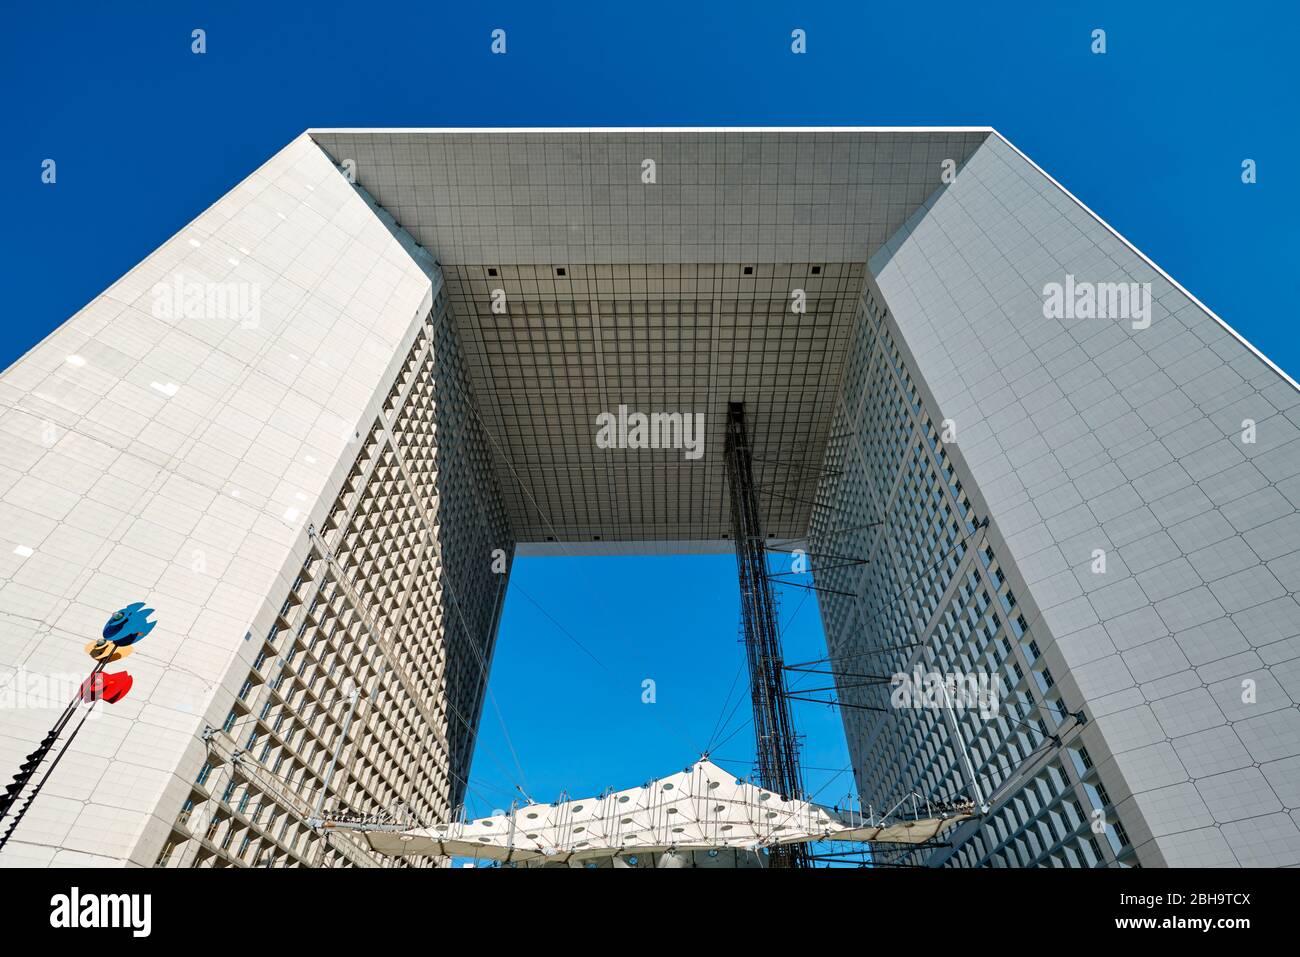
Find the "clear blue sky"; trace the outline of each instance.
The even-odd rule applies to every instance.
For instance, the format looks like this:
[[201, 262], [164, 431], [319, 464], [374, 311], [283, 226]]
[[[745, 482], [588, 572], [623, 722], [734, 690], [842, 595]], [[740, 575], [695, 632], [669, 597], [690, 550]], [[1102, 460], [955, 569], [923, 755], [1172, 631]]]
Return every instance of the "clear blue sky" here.
[[[744, 651], [738, 637], [739, 611], [735, 558], [729, 554], [704, 556], [520, 558], [513, 567], [467, 800], [471, 818], [508, 806], [520, 783], [535, 801], [554, 801], [565, 788], [573, 798], [597, 794], [609, 786], [628, 787], [683, 769], [712, 744], [712, 759], [742, 777], [750, 775], [754, 748]], [[851, 788], [849, 763], [838, 713], [824, 706], [796, 702], [796, 722], [805, 739], [806, 786], [823, 802], [838, 803]], [[825, 648], [815, 595], [797, 586], [780, 586], [778, 590], [787, 662], [824, 658]], [[824, 676], [809, 676], [795, 687], [814, 688], [828, 684]], [[653, 681], [654, 703], [642, 701], [645, 680]], [[788, 559], [773, 556], [773, 570]]]
[[[5, 99], [4, 148], [0, 150], [0, 206], [5, 215], [0, 276], [0, 366], [6, 366], [305, 128], [316, 126], [733, 125], [993, 125], [1286, 370], [1300, 373], [1295, 317], [1300, 254], [1296, 51], [1297, 4], [939, 3], [557, 5], [178, 2], [12, 4], [0, 35], [0, 79]], [[501, 632], [492, 687], [533, 795], [541, 799], [638, 781], [689, 762], [710, 732], [740, 660], [733, 563], [724, 558], [519, 561]], [[490, 702], [473, 778], [482, 791], [513, 786], [513, 761]], [[837, 723], [823, 709], [800, 708], [810, 765], [843, 766]], [[820, 655], [820, 624], [811, 599], [795, 619], [790, 645]], [[605, 665], [599, 666], [523, 596], [526, 591]], [[489, 54], [489, 31], [508, 30], [508, 55]], [[1244, 187], [1239, 170], [1245, 157], [1258, 161], [1259, 183]], [[740, 734], [719, 754], [746, 759], [752, 743]], [[790, 30], [807, 30], [808, 54], [789, 53]], [[640, 681], [658, 681], [658, 704], [640, 704]], [[1107, 30], [1109, 53], [1090, 54], [1090, 32]], [[190, 53], [190, 30], [207, 30], [208, 53]], [[58, 161], [57, 185], [39, 182], [45, 158]], [[787, 588], [787, 616], [800, 595]]]
[[[0, 199], [5, 215], [0, 366], [7, 365], [306, 127], [321, 126], [988, 124], [996, 127], [1285, 369], [1300, 370], [1294, 318], [1300, 255], [1300, 184], [1292, 165], [1300, 152], [1295, 41], [1300, 9], [1294, 2], [1141, 4], [1129, 2], [977, 3], [657, 3], [651, 4], [399, 3], [134, 0], [130, 3], [10, 4], [0, 34], [0, 82], [5, 104]], [[1258, 160], [1260, 182], [1248, 188], [1239, 182], [1242, 158]], [[508, 54], [491, 56], [488, 32], [508, 29]], [[808, 31], [808, 54], [789, 53], [790, 29]], [[1109, 53], [1090, 54], [1090, 31], [1107, 29]], [[208, 53], [190, 53], [190, 30], [207, 29]], [[58, 161], [58, 185], [41, 185], [40, 163]]]

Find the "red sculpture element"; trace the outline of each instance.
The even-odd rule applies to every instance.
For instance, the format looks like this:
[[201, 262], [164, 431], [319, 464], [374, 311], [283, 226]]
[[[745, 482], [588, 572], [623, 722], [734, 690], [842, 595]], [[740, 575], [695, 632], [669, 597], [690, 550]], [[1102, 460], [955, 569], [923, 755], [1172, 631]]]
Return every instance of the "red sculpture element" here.
[[96, 673], [81, 684], [80, 697], [83, 702], [91, 703], [101, 699], [109, 703], [115, 703], [125, 697], [133, 684], [133, 679], [127, 671], [115, 673]]

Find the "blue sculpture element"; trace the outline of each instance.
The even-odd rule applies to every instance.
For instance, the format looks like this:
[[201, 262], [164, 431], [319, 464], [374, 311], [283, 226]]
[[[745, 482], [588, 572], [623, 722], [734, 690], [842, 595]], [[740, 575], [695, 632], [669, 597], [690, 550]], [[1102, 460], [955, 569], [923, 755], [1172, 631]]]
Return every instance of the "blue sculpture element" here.
[[135, 602], [115, 612], [107, 621], [102, 632], [104, 641], [112, 641], [118, 648], [132, 645], [150, 633], [157, 623], [146, 619], [155, 609], [144, 607], [144, 602]]

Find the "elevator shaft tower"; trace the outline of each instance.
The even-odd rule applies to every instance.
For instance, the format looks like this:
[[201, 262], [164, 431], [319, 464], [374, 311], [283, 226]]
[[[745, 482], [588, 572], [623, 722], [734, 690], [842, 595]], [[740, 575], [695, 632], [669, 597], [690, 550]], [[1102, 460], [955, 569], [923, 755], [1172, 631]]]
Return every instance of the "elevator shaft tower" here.
[[[797, 739], [784, 683], [785, 679], [776, 606], [768, 574], [766, 544], [762, 527], [759, 498], [753, 475], [753, 456], [746, 428], [744, 402], [730, 402], [724, 454], [728, 480], [741, 601], [742, 624], [751, 687], [759, 783], [762, 787], [787, 799], [803, 798]], [[792, 868], [811, 866], [806, 848], [800, 845], [773, 847], [769, 855], [770, 866]]]

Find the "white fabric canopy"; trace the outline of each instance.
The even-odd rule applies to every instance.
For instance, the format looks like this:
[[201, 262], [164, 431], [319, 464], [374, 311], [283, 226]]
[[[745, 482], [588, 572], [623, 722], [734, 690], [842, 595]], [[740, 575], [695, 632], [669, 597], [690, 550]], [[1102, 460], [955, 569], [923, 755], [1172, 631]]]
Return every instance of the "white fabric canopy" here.
[[488, 818], [407, 829], [362, 829], [373, 850], [390, 855], [439, 855], [503, 861], [525, 861], [543, 858], [560, 861], [606, 856], [622, 851], [663, 851], [729, 847], [757, 850], [775, 845], [823, 840], [917, 844], [932, 840], [950, 826], [972, 815], [964, 811], [922, 820], [874, 820], [799, 800], [788, 800], [743, 781], [705, 759], [684, 771], [637, 787], [596, 797], [549, 804], [534, 804]]

